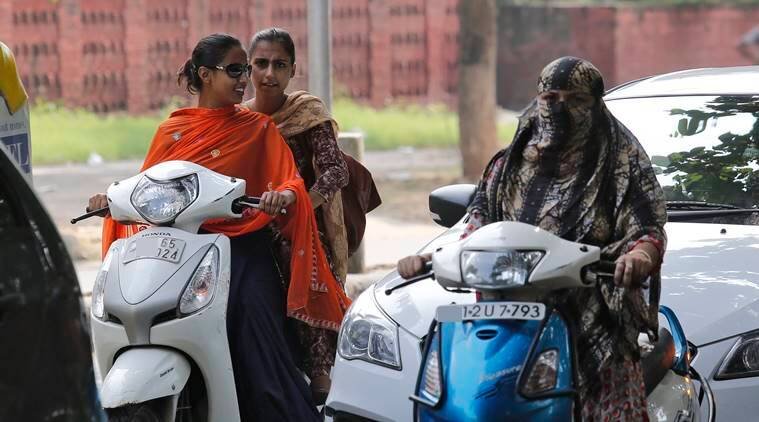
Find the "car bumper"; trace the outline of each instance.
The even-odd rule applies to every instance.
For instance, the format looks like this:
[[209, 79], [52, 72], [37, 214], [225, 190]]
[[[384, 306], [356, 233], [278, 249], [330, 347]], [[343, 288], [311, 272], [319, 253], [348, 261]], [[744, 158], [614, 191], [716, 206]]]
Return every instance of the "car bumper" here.
[[360, 360], [347, 360], [338, 355], [331, 374], [332, 387], [326, 403], [327, 409], [327, 421], [363, 421], [367, 420], [382, 421], [413, 421], [413, 405], [409, 397], [414, 393], [421, 357], [421, 340], [403, 329], [399, 329], [399, 343], [401, 355], [401, 370], [392, 369]]
[[[725, 356], [737, 340], [736, 336], [735, 337], [700, 347], [692, 365], [702, 376], [707, 379], [715, 397], [717, 420], [733, 421], [742, 420], [753, 420], [759, 413], [759, 402], [756, 398], [759, 394], [759, 377], [752, 377], [722, 380], [715, 380], [714, 377]], [[706, 415], [707, 407], [704, 403], [702, 407], [704, 419]]]

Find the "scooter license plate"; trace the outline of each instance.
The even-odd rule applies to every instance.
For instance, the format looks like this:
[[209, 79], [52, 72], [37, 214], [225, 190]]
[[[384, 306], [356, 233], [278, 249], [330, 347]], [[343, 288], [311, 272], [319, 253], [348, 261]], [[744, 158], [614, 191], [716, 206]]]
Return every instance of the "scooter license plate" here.
[[457, 322], [467, 320], [486, 320], [490, 319], [499, 320], [511, 319], [524, 320], [542, 320], [545, 316], [546, 308], [543, 303], [527, 302], [505, 302], [481, 302], [472, 304], [452, 305], [444, 305], [437, 308], [436, 319], [440, 322]]
[[174, 263], [178, 263], [181, 259], [185, 248], [185, 241], [183, 240], [170, 237], [148, 237], [134, 240], [134, 244], [129, 245], [127, 252], [124, 259], [124, 263], [134, 260], [143, 258], [150, 259], [158, 259]]

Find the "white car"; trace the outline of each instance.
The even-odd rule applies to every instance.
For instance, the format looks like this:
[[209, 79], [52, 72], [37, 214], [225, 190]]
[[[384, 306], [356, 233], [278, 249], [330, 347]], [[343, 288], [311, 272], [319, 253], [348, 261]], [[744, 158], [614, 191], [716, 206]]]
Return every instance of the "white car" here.
[[[610, 110], [637, 136], [651, 158], [668, 200], [669, 223], [665, 226], [669, 240], [663, 268], [661, 304], [671, 307], [679, 317], [691, 346], [691, 364], [708, 380], [716, 398], [716, 414], [722, 420], [749, 420], [759, 415], [759, 308], [759, 225], [759, 210], [753, 211], [759, 200], [759, 67], [742, 67], [686, 70], [631, 82], [606, 92], [605, 101]], [[447, 292], [430, 278], [387, 294], [385, 290], [402, 282], [394, 271], [361, 294], [347, 314], [338, 343], [338, 354], [332, 374], [333, 384], [325, 409], [328, 421], [412, 421], [413, 407], [409, 397], [414, 393], [421, 357], [423, 340], [439, 304], [474, 302], [474, 295]], [[461, 185], [445, 188], [447, 204], [441, 204], [441, 195], [430, 195], [430, 207], [437, 222], [451, 228], [420, 251], [427, 252], [459, 238], [463, 226], [465, 207], [475, 186]], [[367, 352], [359, 354], [345, 352], [357, 348], [343, 347], [352, 343]]]

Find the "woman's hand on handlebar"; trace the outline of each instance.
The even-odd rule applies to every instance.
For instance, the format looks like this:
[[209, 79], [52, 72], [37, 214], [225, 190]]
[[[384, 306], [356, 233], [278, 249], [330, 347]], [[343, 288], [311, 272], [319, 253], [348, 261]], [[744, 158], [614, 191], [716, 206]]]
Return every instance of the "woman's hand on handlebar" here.
[[638, 286], [653, 272], [655, 265], [650, 253], [643, 249], [636, 248], [621, 256], [616, 261], [616, 266], [614, 276], [614, 280], [617, 285], [625, 287]]
[[279, 215], [281, 210], [286, 208], [295, 202], [296, 198], [294, 192], [287, 190], [282, 191], [268, 191], [263, 193], [260, 199], [259, 208], [264, 212], [270, 215], [277, 216]]
[[429, 252], [428, 254], [408, 256], [398, 261], [397, 267], [400, 276], [406, 279], [413, 277], [422, 273], [426, 263], [431, 260], [431, 255]]
[[[88, 205], [85, 212], [89, 212], [103, 208], [105, 208], [109, 206], [106, 194], [97, 194], [89, 198]], [[103, 217], [109, 215], [108, 209], [97, 215]]]

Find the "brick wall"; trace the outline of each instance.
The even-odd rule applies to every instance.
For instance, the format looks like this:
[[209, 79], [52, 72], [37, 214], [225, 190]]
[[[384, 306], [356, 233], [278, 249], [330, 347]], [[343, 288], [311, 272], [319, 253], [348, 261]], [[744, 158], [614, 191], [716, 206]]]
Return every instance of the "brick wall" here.
[[74, 52], [68, 38], [77, 28], [71, 28], [63, 33], [49, 30], [66, 23], [70, 15], [79, 11], [71, 10], [71, 5], [63, 0], [57, 7], [50, 2], [43, 0], [10, 0], [10, 13], [3, 15], [10, 25], [4, 33], [4, 41], [13, 51], [17, 61], [24, 85], [32, 96], [44, 96], [56, 99], [62, 95], [64, 76], [61, 71], [69, 70], [61, 66], [61, 57], [66, 54]]
[[675, 8], [661, 8], [653, 9], [631, 8], [619, 9], [616, 18], [617, 25], [615, 59], [617, 66], [615, 77], [617, 83], [653, 74], [689, 68], [751, 64], [738, 53], [736, 45], [744, 34], [759, 23], [759, 7], [711, 7], [683, 6]]
[[[615, 71], [614, 50], [614, 19], [615, 9], [607, 7], [563, 7], [557, 8], [504, 6], [499, 9], [499, 21], [497, 99], [499, 104], [512, 109], [518, 109], [526, 105], [535, 94], [537, 78], [542, 68], [555, 58], [566, 55], [572, 55], [588, 59], [594, 63], [605, 75], [613, 75]], [[605, 37], [601, 34], [612, 34]]]
[[[185, 62], [198, 39], [211, 32], [229, 32], [247, 43], [256, 30], [274, 25], [288, 29], [295, 39], [298, 69], [291, 88], [306, 88], [308, 67], [307, 0], [56, 0], [0, 0], [0, 39], [14, 49], [25, 86], [33, 98], [56, 100], [102, 112], [125, 110], [138, 113], [161, 108], [174, 96], [187, 96], [176, 84], [176, 70]], [[759, 7], [695, 6], [643, 8], [633, 7], [539, 7], [505, 5], [500, 8], [497, 94], [499, 105], [519, 109], [533, 97], [538, 71], [551, 60], [561, 55], [575, 55], [592, 60], [606, 76], [608, 87], [634, 78], [691, 67], [749, 64], [734, 48], [740, 37], [759, 21]], [[390, 101], [455, 103], [457, 82], [458, 0], [332, 0], [333, 72], [335, 90], [378, 107]]]
[[[305, 0], [163, 0], [159, 1], [141, 0], [0, 0], [0, 40], [9, 45], [16, 55], [24, 83], [32, 97], [63, 101], [66, 105], [83, 107], [100, 112], [123, 110], [139, 113], [160, 108], [175, 96], [186, 97], [185, 91], [176, 85], [176, 72], [189, 56], [197, 40], [210, 32], [227, 32], [239, 38], [247, 45], [254, 31], [274, 25], [289, 29], [295, 41], [298, 69], [291, 85], [293, 89], [306, 88], [308, 78], [307, 5]], [[457, 0], [333, 0], [333, 74], [336, 89], [354, 98], [379, 106], [390, 100], [421, 102], [452, 102], [455, 88], [455, 7]]]
[[544, 65], [559, 56], [572, 55], [588, 59], [594, 63], [605, 76], [607, 88], [626, 81], [656, 74], [697, 67], [728, 66], [752, 64], [738, 53], [736, 46], [742, 35], [759, 22], [759, 6], [740, 6], [616, 7], [531, 7], [502, 6], [499, 14], [498, 103], [504, 107], [518, 109], [524, 106], [535, 94], [537, 76]]

